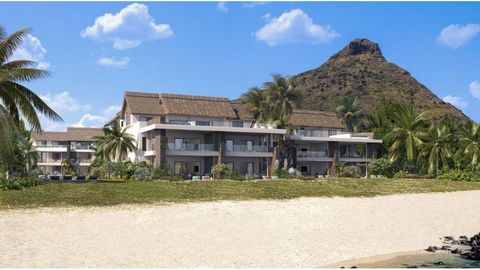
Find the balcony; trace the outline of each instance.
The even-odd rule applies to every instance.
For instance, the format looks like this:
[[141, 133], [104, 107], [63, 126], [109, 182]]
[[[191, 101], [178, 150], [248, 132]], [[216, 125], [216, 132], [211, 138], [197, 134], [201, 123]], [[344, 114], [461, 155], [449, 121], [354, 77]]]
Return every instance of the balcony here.
[[270, 149], [266, 146], [254, 145], [232, 145], [234, 146], [229, 146], [225, 147], [225, 154], [226, 156], [247, 157], [271, 157], [272, 153]]
[[67, 145], [36, 145], [36, 150], [42, 152], [67, 152]]
[[329, 161], [333, 160], [333, 158], [328, 156], [328, 153], [325, 151], [297, 151], [297, 160], [302, 161]]
[[71, 150], [76, 151], [95, 152], [96, 148], [95, 146], [90, 144], [86, 145], [82, 145], [84, 144], [80, 145], [71, 145]]
[[340, 161], [347, 162], [364, 162], [371, 161], [371, 158], [367, 157], [365, 153], [363, 154], [355, 153], [350, 153], [346, 152], [348, 153], [341, 153], [339, 159]]
[[218, 151], [214, 149], [214, 145], [212, 144], [181, 144], [169, 143], [167, 144], [166, 153], [167, 155], [171, 155], [192, 156], [218, 156]]
[[297, 130], [295, 133], [296, 135], [306, 137], [327, 137], [341, 134], [342, 132], [335, 130]]

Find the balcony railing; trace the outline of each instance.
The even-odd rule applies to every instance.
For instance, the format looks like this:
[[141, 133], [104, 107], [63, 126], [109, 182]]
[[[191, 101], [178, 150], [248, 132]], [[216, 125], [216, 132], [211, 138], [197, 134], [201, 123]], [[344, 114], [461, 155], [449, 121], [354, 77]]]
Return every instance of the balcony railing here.
[[167, 146], [167, 150], [180, 151], [214, 151], [214, 145], [212, 144], [183, 144], [179, 145], [174, 143], [168, 143]]
[[67, 147], [67, 145], [37, 145], [34, 147], [39, 148], [62, 148], [66, 149]]
[[243, 145], [235, 145], [232, 147], [226, 147], [225, 150], [227, 152], [269, 152], [269, 150], [267, 146], [263, 146], [255, 145], [251, 146]]
[[367, 158], [366, 154], [350, 153], [341, 153], [340, 156], [340, 158], [354, 158], [358, 159], [363, 158]]
[[72, 144], [71, 149], [76, 150], [95, 150], [95, 146], [93, 145], [73, 145]]
[[295, 133], [300, 136], [309, 137], [328, 137], [330, 136], [342, 134], [342, 132], [341, 131], [333, 130], [297, 130]]
[[328, 158], [327, 152], [325, 151], [298, 151], [297, 153], [297, 157], [304, 158]]

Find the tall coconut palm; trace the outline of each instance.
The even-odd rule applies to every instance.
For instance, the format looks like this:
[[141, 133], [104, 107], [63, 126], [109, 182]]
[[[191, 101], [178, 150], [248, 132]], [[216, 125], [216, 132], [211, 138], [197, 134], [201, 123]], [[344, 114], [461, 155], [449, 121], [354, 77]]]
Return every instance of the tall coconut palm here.
[[34, 68], [36, 62], [25, 60], [19, 60], [9, 61], [14, 52], [21, 44], [23, 40], [28, 34], [29, 29], [21, 29], [7, 36], [4, 29], [0, 25], [0, 146], [0, 158], [4, 162], [8, 162], [13, 155], [13, 137], [17, 129], [17, 125], [22, 118], [34, 131], [41, 131], [41, 124], [37, 113], [42, 114], [48, 118], [55, 121], [62, 121], [61, 117], [53, 110], [38, 96], [31, 90], [21, 84], [27, 82], [46, 77], [49, 75], [49, 71]]
[[389, 158], [391, 162], [395, 162], [403, 156], [405, 157], [407, 161], [413, 161], [417, 152], [423, 141], [428, 123], [425, 117], [425, 112], [417, 114], [412, 105], [405, 105], [398, 108], [392, 114], [393, 128], [385, 137], [391, 144], [389, 148]]
[[266, 100], [266, 91], [262, 90], [257, 87], [251, 87], [249, 91], [243, 94], [240, 99], [243, 103], [247, 105], [249, 113], [252, 115], [257, 122], [262, 122], [266, 120], [268, 116], [268, 110]]
[[346, 126], [347, 131], [352, 132], [357, 128], [360, 122], [361, 112], [359, 108], [359, 103], [358, 98], [354, 97], [342, 97], [344, 98], [335, 99], [333, 102], [333, 108], [341, 122]]
[[299, 92], [293, 89], [292, 79], [289, 77], [285, 77], [278, 74], [272, 74], [273, 80], [272, 82], [267, 82], [263, 85], [267, 95], [266, 100], [268, 105], [269, 115], [270, 121], [275, 123], [281, 128], [287, 124], [290, 117], [295, 107], [300, 107], [302, 98]]
[[426, 158], [427, 165], [429, 174], [433, 174], [438, 175], [439, 166], [448, 164], [448, 159], [452, 157], [453, 134], [449, 127], [444, 125], [440, 127], [434, 126], [430, 127], [426, 136], [424, 136], [422, 145], [419, 154], [419, 158]]
[[465, 127], [460, 131], [458, 142], [459, 141], [458, 149], [455, 155], [455, 159], [458, 160], [463, 159], [467, 159], [470, 165], [475, 165], [479, 164], [480, 152], [480, 124], [473, 122], [466, 123]]
[[103, 136], [96, 136], [95, 138], [97, 141], [97, 149], [103, 152], [105, 159], [112, 160], [118, 162], [123, 161], [126, 157], [129, 151], [136, 151], [137, 149], [134, 143], [134, 138], [131, 134], [127, 133], [127, 128], [121, 128], [119, 123], [116, 121], [111, 125], [107, 126], [103, 128], [104, 134]]

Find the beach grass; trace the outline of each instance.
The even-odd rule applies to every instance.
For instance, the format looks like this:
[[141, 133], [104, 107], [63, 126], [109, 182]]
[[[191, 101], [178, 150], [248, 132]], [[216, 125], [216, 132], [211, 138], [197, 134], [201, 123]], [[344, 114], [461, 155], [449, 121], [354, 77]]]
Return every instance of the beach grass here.
[[303, 197], [367, 197], [392, 194], [442, 192], [473, 190], [480, 190], [480, 182], [471, 182], [419, 179], [336, 179], [312, 180], [240, 181], [225, 180], [205, 181], [103, 181], [83, 183], [50, 183], [20, 190], [0, 191], [0, 209], [21, 208], [77, 206], [109, 206], [123, 204], [142, 204], [192, 202], [226, 200], [289, 199]]

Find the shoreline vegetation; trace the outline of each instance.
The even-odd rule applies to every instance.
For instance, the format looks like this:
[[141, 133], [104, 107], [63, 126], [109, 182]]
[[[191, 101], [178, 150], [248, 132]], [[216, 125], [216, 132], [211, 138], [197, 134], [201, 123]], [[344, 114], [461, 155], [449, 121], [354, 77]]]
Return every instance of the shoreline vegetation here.
[[201, 202], [227, 200], [234, 201], [257, 200], [276, 200], [293, 199], [303, 197], [369, 197], [398, 194], [405, 194], [480, 190], [480, 182], [455, 181], [422, 179], [361, 179], [333, 178], [318, 180], [303, 180], [291, 179], [274, 181], [270, 180], [249, 180], [243, 181], [225, 180], [203, 181], [162, 181], [106, 180], [86, 183], [48, 182], [20, 190], [10, 190], [0, 191], [0, 209], [78, 206], [111, 206], [125, 204], [147, 204], [170, 203]]

